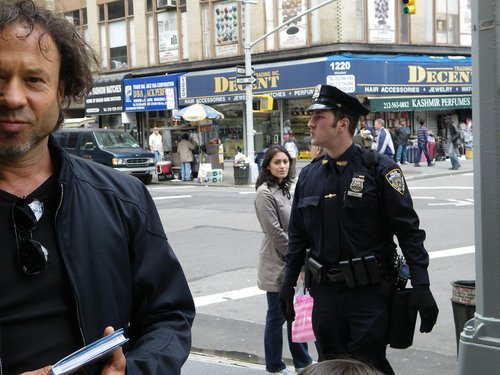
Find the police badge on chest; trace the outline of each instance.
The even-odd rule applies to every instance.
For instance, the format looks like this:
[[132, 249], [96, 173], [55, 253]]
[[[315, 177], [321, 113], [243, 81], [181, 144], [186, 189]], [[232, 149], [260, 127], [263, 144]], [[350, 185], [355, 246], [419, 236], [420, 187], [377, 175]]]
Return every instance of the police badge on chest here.
[[349, 190], [347, 191], [347, 195], [353, 197], [360, 198], [363, 196], [363, 192], [365, 180], [365, 176], [361, 174], [357, 174], [355, 173], [352, 178], [351, 182], [349, 186]]

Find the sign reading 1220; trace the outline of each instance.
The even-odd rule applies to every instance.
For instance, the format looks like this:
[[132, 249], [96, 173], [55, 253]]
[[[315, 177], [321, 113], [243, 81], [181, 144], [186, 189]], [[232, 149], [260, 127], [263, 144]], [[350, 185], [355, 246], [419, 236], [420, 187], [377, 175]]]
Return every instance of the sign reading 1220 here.
[[350, 70], [351, 68], [351, 63], [348, 61], [335, 61], [330, 64], [332, 71], [341, 71]]

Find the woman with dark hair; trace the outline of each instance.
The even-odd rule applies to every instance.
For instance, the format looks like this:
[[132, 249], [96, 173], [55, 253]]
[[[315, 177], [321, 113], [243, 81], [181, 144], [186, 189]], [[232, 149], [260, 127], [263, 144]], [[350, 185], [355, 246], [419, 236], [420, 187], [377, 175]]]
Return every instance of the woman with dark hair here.
[[[278, 304], [278, 294], [282, 279], [288, 245], [288, 224], [291, 208], [291, 198], [290, 189], [292, 182], [290, 176], [291, 157], [283, 146], [277, 145], [270, 147], [264, 157], [261, 170], [256, 183], [257, 194], [255, 200], [255, 210], [264, 235], [260, 250], [258, 270], [258, 287], [267, 292], [267, 311], [264, 338], [266, 369], [269, 374], [292, 374], [287, 368], [282, 358], [283, 342], [282, 328], [285, 321]], [[288, 342], [296, 372], [300, 371], [312, 363], [306, 343], [293, 343], [291, 339], [291, 321], [287, 326]]]

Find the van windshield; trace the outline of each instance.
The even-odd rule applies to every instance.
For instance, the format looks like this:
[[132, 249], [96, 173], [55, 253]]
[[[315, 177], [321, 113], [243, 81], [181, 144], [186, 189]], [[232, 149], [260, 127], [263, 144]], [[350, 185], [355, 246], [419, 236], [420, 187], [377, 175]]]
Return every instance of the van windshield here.
[[126, 147], [130, 148], [139, 148], [141, 147], [133, 137], [129, 134], [125, 132], [96, 132], [95, 134], [97, 141], [101, 148], [105, 149], [116, 148], [122, 148]]

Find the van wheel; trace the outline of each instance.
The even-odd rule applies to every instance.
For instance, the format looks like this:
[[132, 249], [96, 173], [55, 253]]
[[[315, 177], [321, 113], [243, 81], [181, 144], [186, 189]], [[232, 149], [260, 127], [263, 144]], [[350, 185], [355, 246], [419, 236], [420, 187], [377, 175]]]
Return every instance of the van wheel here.
[[149, 175], [142, 177], [141, 180], [145, 185], [149, 185], [152, 181], [152, 177], [153, 178], [152, 174], [149, 174]]

